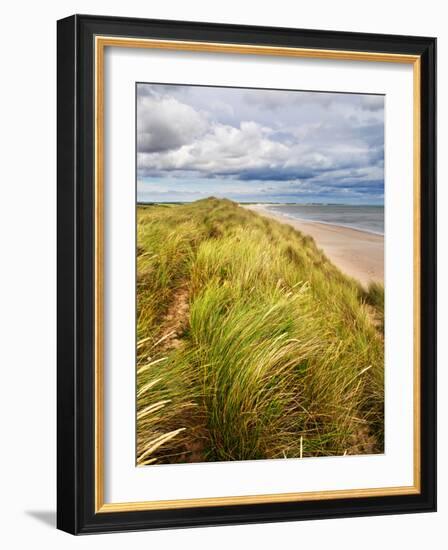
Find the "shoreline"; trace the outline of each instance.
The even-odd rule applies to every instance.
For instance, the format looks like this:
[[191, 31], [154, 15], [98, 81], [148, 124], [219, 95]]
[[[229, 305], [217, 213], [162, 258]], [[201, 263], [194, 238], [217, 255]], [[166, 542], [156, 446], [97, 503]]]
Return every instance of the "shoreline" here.
[[384, 283], [384, 236], [379, 234], [345, 226], [315, 221], [294, 219], [270, 210], [267, 206], [259, 205], [239, 205], [245, 208], [284, 224], [288, 224], [303, 233], [312, 237], [315, 241], [317, 246], [321, 248], [330, 261], [344, 273], [358, 280], [366, 288], [370, 282]]
[[384, 238], [384, 234], [370, 230], [353, 227], [346, 225], [329, 222], [318, 220], [314, 220], [302, 218], [296, 218], [282, 213], [269, 210], [269, 207], [262, 205], [257, 205], [255, 206], [265, 209], [266, 213], [271, 213], [287, 220], [294, 222], [296, 221], [300, 223], [309, 223], [321, 225], [330, 226], [337, 228], [347, 229], [358, 232], [363, 233], [379, 236]]

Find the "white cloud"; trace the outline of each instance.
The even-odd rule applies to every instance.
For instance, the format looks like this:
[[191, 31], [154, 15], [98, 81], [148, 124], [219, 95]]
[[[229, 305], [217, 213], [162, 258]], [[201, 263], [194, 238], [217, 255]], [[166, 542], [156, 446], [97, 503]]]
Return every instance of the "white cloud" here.
[[210, 124], [207, 131], [197, 138], [175, 150], [139, 154], [139, 167], [142, 171], [185, 170], [197, 171], [212, 174], [236, 173], [243, 170], [287, 163], [291, 150], [285, 145], [268, 137], [272, 130], [261, 126], [254, 122], [243, 121], [239, 128], [221, 124]]
[[384, 97], [352, 94], [301, 92], [184, 86], [139, 85], [137, 118], [138, 142], [137, 166], [139, 178], [170, 178], [172, 188], [173, 180], [229, 179], [242, 182], [269, 182], [285, 193], [294, 192], [291, 187], [286, 188], [281, 182], [294, 183], [304, 191], [320, 188], [333, 189], [336, 194], [343, 183], [353, 188], [360, 182], [359, 190], [368, 194], [370, 188], [375, 189], [375, 196], [382, 192], [384, 173]]
[[138, 150], [142, 152], [151, 152], [172, 150], [190, 142], [204, 132], [207, 127], [207, 121], [200, 113], [188, 105], [177, 100], [171, 96], [158, 98], [151, 96], [139, 97], [137, 126], [138, 140]]

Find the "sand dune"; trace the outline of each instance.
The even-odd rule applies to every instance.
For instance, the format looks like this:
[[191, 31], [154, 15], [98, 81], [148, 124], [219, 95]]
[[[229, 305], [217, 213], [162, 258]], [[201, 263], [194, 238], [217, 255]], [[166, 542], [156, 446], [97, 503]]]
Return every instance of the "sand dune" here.
[[241, 205], [260, 214], [274, 219], [282, 223], [288, 224], [300, 231], [313, 237], [318, 247], [322, 249], [328, 258], [342, 271], [348, 275], [357, 279], [365, 286], [374, 281], [384, 283], [384, 236], [344, 227], [314, 222], [294, 220], [277, 213], [271, 211], [263, 205]]

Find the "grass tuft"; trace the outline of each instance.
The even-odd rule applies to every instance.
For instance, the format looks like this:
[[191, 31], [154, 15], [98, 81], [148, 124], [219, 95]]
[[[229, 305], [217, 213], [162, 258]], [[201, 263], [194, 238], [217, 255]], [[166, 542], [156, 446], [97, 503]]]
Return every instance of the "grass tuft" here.
[[138, 207], [137, 236], [137, 463], [142, 464], [361, 454], [383, 451], [384, 397], [384, 288], [376, 284], [363, 291], [357, 282], [347, 277], [332, 265], [311, 239], [290, 227], [262, 217], [225, 199], [210, 198], [186, 205]]

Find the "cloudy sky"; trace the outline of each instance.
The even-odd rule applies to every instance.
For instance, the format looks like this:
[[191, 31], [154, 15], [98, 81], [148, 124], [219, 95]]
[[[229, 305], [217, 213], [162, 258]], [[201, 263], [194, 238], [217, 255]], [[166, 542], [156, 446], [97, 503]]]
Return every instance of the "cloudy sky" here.
[[264, 202], [329, 202], [349, 204], [383, 204], [384, 190], [384, 97], [372, 95], [168, 85], [151, 84], [137, 84], [137, 197], [139, 202], [190, 201], [209, 196], [226, 197], [237, 201]]

